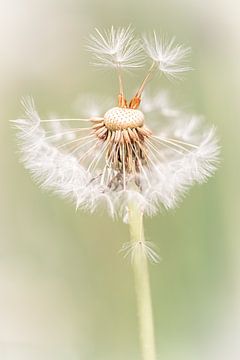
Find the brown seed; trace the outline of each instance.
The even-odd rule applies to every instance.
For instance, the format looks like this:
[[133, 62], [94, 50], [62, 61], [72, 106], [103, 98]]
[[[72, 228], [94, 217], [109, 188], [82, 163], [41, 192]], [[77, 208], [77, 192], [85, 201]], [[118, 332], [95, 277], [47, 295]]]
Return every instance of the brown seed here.
[[95, 130], [96, 130], [104, 126], [104, 124], [105, 123], [102, 122], [98, 123], [92, 126], [94, 127], [91, 127]]
[[130, 138], [127, 130], [125, 129], [122, 131], [123, 137], [126, 143], [129, 143], [130, 142]]
[[101, 128], [96, 131], [96, 135], [101, 139], [107, 137], [105, 136], [107, 131], [108, 131], [106, 127], [105, 126]]

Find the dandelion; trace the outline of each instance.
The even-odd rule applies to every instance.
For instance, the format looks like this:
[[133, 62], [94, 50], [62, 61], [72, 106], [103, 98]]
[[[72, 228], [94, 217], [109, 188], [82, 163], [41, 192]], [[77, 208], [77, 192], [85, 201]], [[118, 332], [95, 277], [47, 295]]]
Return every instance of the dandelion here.
[[[134, 271], [139, 314], [142, 355], [144, 360], [156, 360], [147, 259], [156, 263], [159, 259], [151, 244], [144, 240], [143, 223], [143, 215], [154, 215], [160, 208], [173, 209], [193, 184], [205, 182], [214, 172], [218, 163], [219, 150], [214, 127], [207, 127], [201, 117], [186, 114], [172, 107], [166, 94], [161, 92], [147, 99], [142, 96], [146, 86], [158, 71], [170, 77], [175, 77], [190, 69], [185, 63], [191, 49], [175, 43], [174, 39], [169, 42], [161, 40], [154, 31], [151, 37], [144, 37], [142, 41], [135, 38], [133, 30], [129, 27], [116, 29], [112, 28], [106, 31], [96, 29], [86, 48], [93, 53], [94, 65], [115, 68], [119, 85], [119, 92], [116, 103], [102, 113], [85, 118], [42, 119], [37, 113], [32, 97], [22, 100], [26, 115], [22, 118], [14, 121], [21, 150], [23, 163], [43, 189], [50, 190], [73, 201], [76, 207], [93, 212], [98, 208], [104, 206], [112, 217], [119, 216], [130, 225], [131, 243], [123, 247], [126, 255], [130, 254]], [[128, 101], [125, 96], [122, 70], [142, 67], [148, 57], [152, 62], [135, 95]]]

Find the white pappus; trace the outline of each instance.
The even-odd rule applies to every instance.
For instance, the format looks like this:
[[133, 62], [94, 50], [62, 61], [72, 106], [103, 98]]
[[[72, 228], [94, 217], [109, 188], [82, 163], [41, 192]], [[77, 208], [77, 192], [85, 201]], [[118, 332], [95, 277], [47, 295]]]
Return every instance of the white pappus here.
[[[151, 37], [144, 37], [142, 43], [134, 37], [134, 31], [130, 28], [112, 29], [102, 32], [98, 30], [90, 38], [88, 49], [94, 54], [95, 64], [116, 69], [119, 83], [119, 92], [116, 103], [97, 116], [81, 119], [41, 119], [36, 110], [32, 98], [27, 98], [22, 101], [25, 111], [25, 117], [14, 121], [21, 150], [22, 161], [42, 188], [50, 190], [73, 201], [77, 207], [92, 212], [100, 206], [105, 206], [111, 216], [125, 216], [129, 202], [134, 201], [145, 214], [151, 215], [156, 213], [159, 208], [174, 208], [192, 184], [205, 182], [214, 172], [218, 163], [219, 148], [214, 127], [208, 127], [201, 117], [188, 115], [170, 106], [164, 92], [164, 100], [158, 94], [154, 96], [154, 101], [142, 99], [143, 91], [156, 72], [161, 71], [172, 78], [190, 69], [184, 61], [190, 50], [180, 45], [174, 45], [174, 40], [162, 42], [155, 32]], [[122, 69], [143, 66], [144, 57], [149, 58], [152, 62], [148, 71], [134, 96], [128, 101], [125, 96]], [[154, 125], [150, 119], [155, 118]]]

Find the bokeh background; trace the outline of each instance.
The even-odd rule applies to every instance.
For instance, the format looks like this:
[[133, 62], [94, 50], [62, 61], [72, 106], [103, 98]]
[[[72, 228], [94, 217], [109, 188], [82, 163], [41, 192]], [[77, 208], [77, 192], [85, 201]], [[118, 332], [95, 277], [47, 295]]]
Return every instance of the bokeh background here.
[[[92, 216], [76, 211], [72, 205], [54, 196], [41, 192], [19, 162], [14, 134], [7, 120], [17, 118], [22, 112], [19, 101], [22, 95], [33, 94], [40, 114], [81, 115], [81, 110], [75, 105], [84, 94], [115, 95], [117, 86], [114, 74], [97, 71], [89, 65], [90, 59], [84, 48], [88, 36], [94, 27], [105, 27], [132, 24], [139, 33], [154, 29], [171, 35], [176, 35], [178, 40], [192, 47], [192, 65], [194, 69], [182, 83], [170, 83], [163, 79], [152, 84], [152, 90], [167, 88], [176, 102], [190, 111], [204, 114], [209, 122], [217, 125], [222, 147], [221, 166], [215, 177], [203, 186], [195, 186], [178, 209], [145, 220], [147, 238], [155, 243], [162, 258], [161, 264], [150, 266], [157, 344], [159, 359], [170, 360], [230, 360], [240, 359], [240, 305], [239, 189], [240, 71], [240, 42], [239, 1], [229, 0], [161, 0], [135, 1], [85, 0], [0, 0], [0, 227], [0, 360], [7, 360], [111, 360], [139, 360], [136, 310], [131, 267], [118, 251], [128, 239], [128, 227], [120, 222], [114, 222], [104, 213]], [[134, 74], [129, 83], [134, 88], [138, 77]]]

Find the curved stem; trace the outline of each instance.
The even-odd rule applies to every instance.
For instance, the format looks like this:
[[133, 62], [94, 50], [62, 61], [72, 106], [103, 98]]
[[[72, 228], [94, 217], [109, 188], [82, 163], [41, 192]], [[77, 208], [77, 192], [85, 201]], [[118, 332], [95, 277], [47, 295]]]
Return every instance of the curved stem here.
[[132, 99], [129, 104], [129, 107], [133, 109], [137, 109], [139, 106], [141, 101], [141, 97], [144, 89], [152, 74], [156, 64], [155, 65], [155, 61], [154, 60], [147, 73], [147, 74], [141, 84], [138, 90], [135, 95]]
[[149, 79], [152, 74], [153, 71], [155, 66], [155, 62], [153, 62], [148, 71], [148, 72], [141, 85], [135, 96], [140, 98], [145, 87], [145, 86]]
[[129, 224], [132, 246], [139, 245], [139, 251], [135, 251], [132, 264], [133, 268], [137, 301], [139, 323], [140, 339], [142, 355], [142, 360], [156, 360], [156, 356], [154, 334], [154, 330], [152, 308], [151, 293], [150, 288], [148, 268], [148, 262], [146, 254], [142, 249], [145, 241], [144, 236], [143, 219], [143, 215], [140, 209], [134, 204], [129, 204]]

